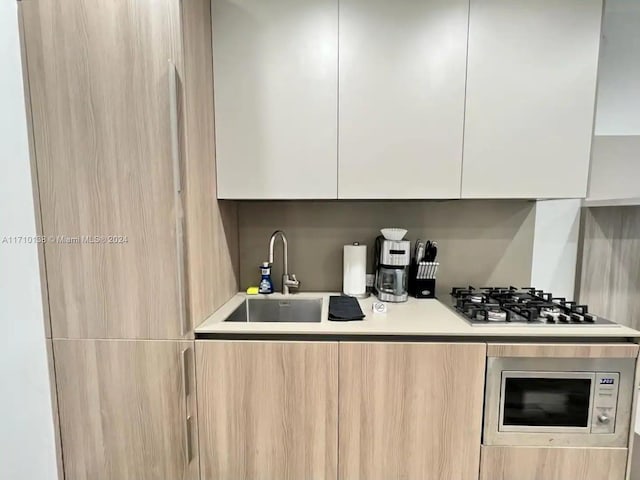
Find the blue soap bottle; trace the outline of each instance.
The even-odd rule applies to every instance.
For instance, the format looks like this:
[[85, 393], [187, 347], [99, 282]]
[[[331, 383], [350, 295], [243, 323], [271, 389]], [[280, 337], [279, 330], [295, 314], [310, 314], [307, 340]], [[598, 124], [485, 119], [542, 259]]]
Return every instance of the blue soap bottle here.
[[263, 262], [261, 266], [259, 267], [261, 271], [261, 279], [259, 285], [259, 294], [271, 294], [274, 290], [273, 283], [271, 279], [271, 265], [267, 262]]

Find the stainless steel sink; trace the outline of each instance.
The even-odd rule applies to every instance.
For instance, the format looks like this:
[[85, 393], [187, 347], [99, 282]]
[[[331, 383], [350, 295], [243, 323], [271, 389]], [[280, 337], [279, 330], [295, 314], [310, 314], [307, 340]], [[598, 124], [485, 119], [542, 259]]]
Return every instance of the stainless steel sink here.
[[312, 299], [262, 299], [248, 298], [224, 321], [232, 322], [321, 322], [322, 308], [322, 298]]

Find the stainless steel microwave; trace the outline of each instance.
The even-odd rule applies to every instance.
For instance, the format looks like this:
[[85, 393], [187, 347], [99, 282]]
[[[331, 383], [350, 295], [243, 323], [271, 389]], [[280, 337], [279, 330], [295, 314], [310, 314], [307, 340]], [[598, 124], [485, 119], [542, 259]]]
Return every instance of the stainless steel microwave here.
[[635, 369], [635, 359], [627, 358], [602, 359], [548, 358], [520, 358], [488, 357], [483, 443], [487, 445], [589, 446], [627, 447], [630, 427]]

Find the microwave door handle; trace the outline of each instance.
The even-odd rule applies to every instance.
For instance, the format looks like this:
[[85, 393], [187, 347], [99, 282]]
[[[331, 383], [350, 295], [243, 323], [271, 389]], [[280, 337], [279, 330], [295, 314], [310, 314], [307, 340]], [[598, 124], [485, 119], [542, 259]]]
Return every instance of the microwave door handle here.
[[592, 372], [590, 376], [591, 378], [591, 386], [589, 403], [588, 414], [587, 427], [591, 433], [594, 411], [594, 404], [596, 387], [595, 382], [596, 384], [596, 374]]

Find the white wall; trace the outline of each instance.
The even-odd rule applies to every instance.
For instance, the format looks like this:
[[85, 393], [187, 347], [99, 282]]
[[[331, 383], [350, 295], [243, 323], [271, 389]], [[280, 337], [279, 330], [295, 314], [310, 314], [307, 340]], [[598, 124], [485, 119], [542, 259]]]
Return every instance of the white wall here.
[[536, 213], [535, 222], [531, 285], [552, 293], [556, 296], [574, 299], [575, 277], [577, 258], [581, 201], [580, 199], [569, 199], [567, 200], [545, 200], [536, 202]]
[[640, 0], [605, 0], [605, 7], [598, 78], [598, 90], [595, 135], [640, 135]]
[[36, 246], [32, 244], [7, 244], [2, 241], [9, 236], [35, 236], [35, 224], [22, 79], [17, 14], [17, 2], [13, 0], [0, 0], [0, 120], [0, 370], [0, 480], [44, 480], [57, 479], [53, 421], [40, 287], [39, 266]]

